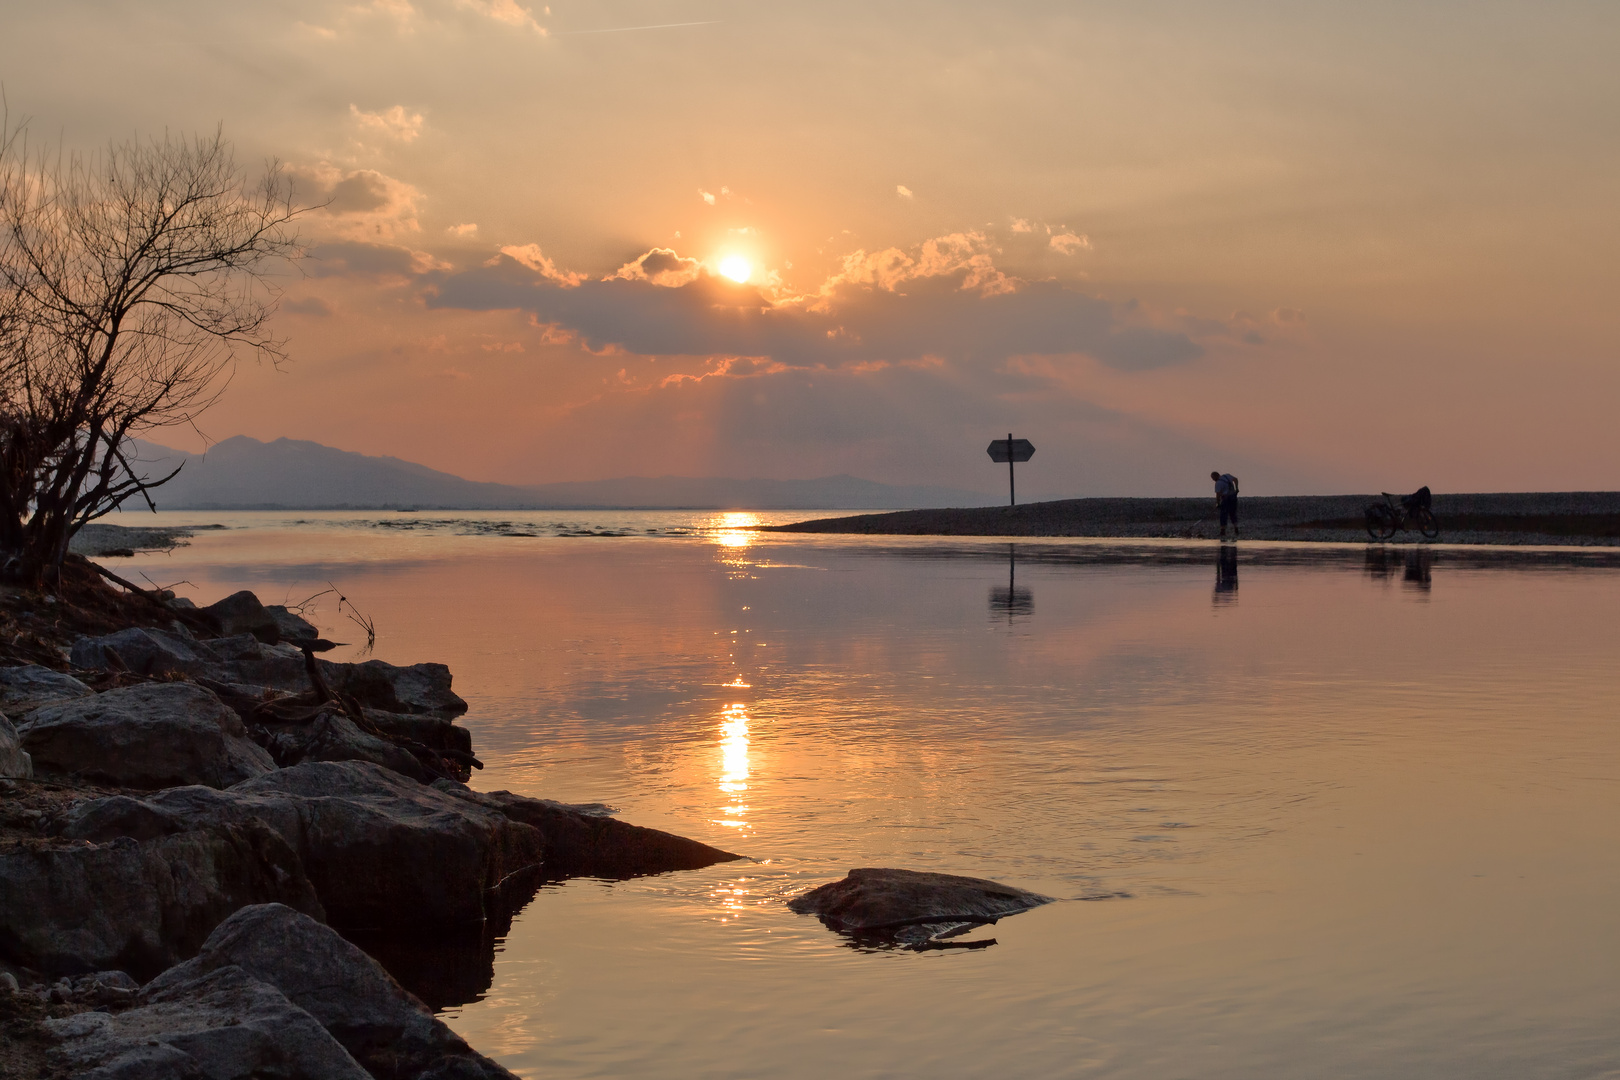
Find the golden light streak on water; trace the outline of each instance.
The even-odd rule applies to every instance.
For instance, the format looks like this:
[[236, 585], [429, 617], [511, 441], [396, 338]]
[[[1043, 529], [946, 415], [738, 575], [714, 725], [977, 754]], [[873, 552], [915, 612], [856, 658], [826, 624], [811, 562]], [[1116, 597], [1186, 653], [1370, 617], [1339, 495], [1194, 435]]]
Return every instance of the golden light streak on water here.
[[746, 831], [749, 825], [746, 818], [748, 807], [744, 801], [744, 793], [748, 791], [749, 765], [749, 720], [745, 704], [735, 703], [726, 707], [722, 714], [720, 728], [721, 771], [718, 787], [728, 800], [721, 812], [724, 816], [714, 823]]

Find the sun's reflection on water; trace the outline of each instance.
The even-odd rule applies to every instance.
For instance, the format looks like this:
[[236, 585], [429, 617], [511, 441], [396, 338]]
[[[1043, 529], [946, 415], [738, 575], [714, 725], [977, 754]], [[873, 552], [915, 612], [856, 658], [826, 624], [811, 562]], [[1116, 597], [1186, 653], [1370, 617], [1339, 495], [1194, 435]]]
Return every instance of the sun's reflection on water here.
[[[721, 770], [718, 786], [727, 801], [721, 811], [723, 817], [715, 823], [744, 831], [748, 830], [746, 796], [749, 774], [749, 720], [745, 703], [733, 703], [724, 709], [721, 716], [720, 731]], [[735, 685], [744, 685], [739, 678]]]
[[757, 514], [746, 512], [727, 512], [720, 515], [714, 525], [716, 541], [723, 547], [734, 549], [748, 548], [755, 538], [753, 528], [761, 524], [762, 520]]

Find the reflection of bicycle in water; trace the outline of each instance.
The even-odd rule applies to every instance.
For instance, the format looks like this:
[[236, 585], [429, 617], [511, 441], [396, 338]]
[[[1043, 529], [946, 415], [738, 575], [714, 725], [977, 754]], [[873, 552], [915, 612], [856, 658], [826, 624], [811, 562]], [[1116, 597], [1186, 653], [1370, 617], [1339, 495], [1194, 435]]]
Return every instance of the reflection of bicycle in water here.
[[1369, 505], [1366, 510], [1366, 527], [1370, 537], [1376, 540], [1388, 540], [1399, 530], [1415, 528], [1428, 540], [1438, 537], [1439, 527], [1431, 508], [1431, 491], [1426, 485], [1409, 496], [1396, 496], [1387, 492], [1382, 493], [1385, 501]]

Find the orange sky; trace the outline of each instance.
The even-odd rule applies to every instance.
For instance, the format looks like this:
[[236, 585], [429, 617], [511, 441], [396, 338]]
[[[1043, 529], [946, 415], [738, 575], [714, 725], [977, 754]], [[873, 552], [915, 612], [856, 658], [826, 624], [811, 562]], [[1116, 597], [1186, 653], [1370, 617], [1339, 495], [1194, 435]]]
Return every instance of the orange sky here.
[[[1620, 9], [1601, 3], [1360, 5], [1147, 3], [754, 5], [709, 1], [528, 5], [508, 0], [393, 0], [244, 7], [168, 1], [119, 7], [69, 0], [7, 13], [0, 71], [12, 112], [75, 147], [140, 132], [225, 126], [245, 163], [281, 158], [324, 209], [306, 217], [303, 275], [287, 279], [282, 323], [295, 361], [280, 373], [246, 365], [203, 427], [208, 437], [288, 435], [507, 483], [661, 474], [808, 477], [835, 473], [994, 490], [1001, 481], [983, 445], [1013, 429], [1040, 448], [1019, 488], [1042, 495], [1201, 493], [1214, 466], [1243, 475], [1245, 492], [1620, 488], [1615, 317]], [[743, 285], [717, 275], [727, 256], [749, 261]], [[192, 432], [163, 432], [155, 440], [199, 450]]]

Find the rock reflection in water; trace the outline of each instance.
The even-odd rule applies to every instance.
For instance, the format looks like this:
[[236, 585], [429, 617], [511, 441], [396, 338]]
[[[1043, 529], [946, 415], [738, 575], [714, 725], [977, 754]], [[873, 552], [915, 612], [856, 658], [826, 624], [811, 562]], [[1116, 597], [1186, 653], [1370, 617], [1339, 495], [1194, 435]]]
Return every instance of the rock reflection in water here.
[[1008, 583], [1006, 587], [992, 586], [989, 595], [989, 609], [993, 618], [1005, 618], [1011, 624], [1015, 618], [1031, 616], [1033, 612], [1033, 597], [1031, 589], [1016, 586], [1016, 545], [1008, 544]]
[[501, 948], [516, 916], [536, 897], [545, 881], [539, 870], [504, 885], [498, 898], [491, 899], [489, 917], [483, 924], [425, 927], [407, 932], [379, 929], [344, 929], [343, 935], [379, 962], [400, 984], [436, 1012], [481, 1000], [494, 982], [494, 956]]

